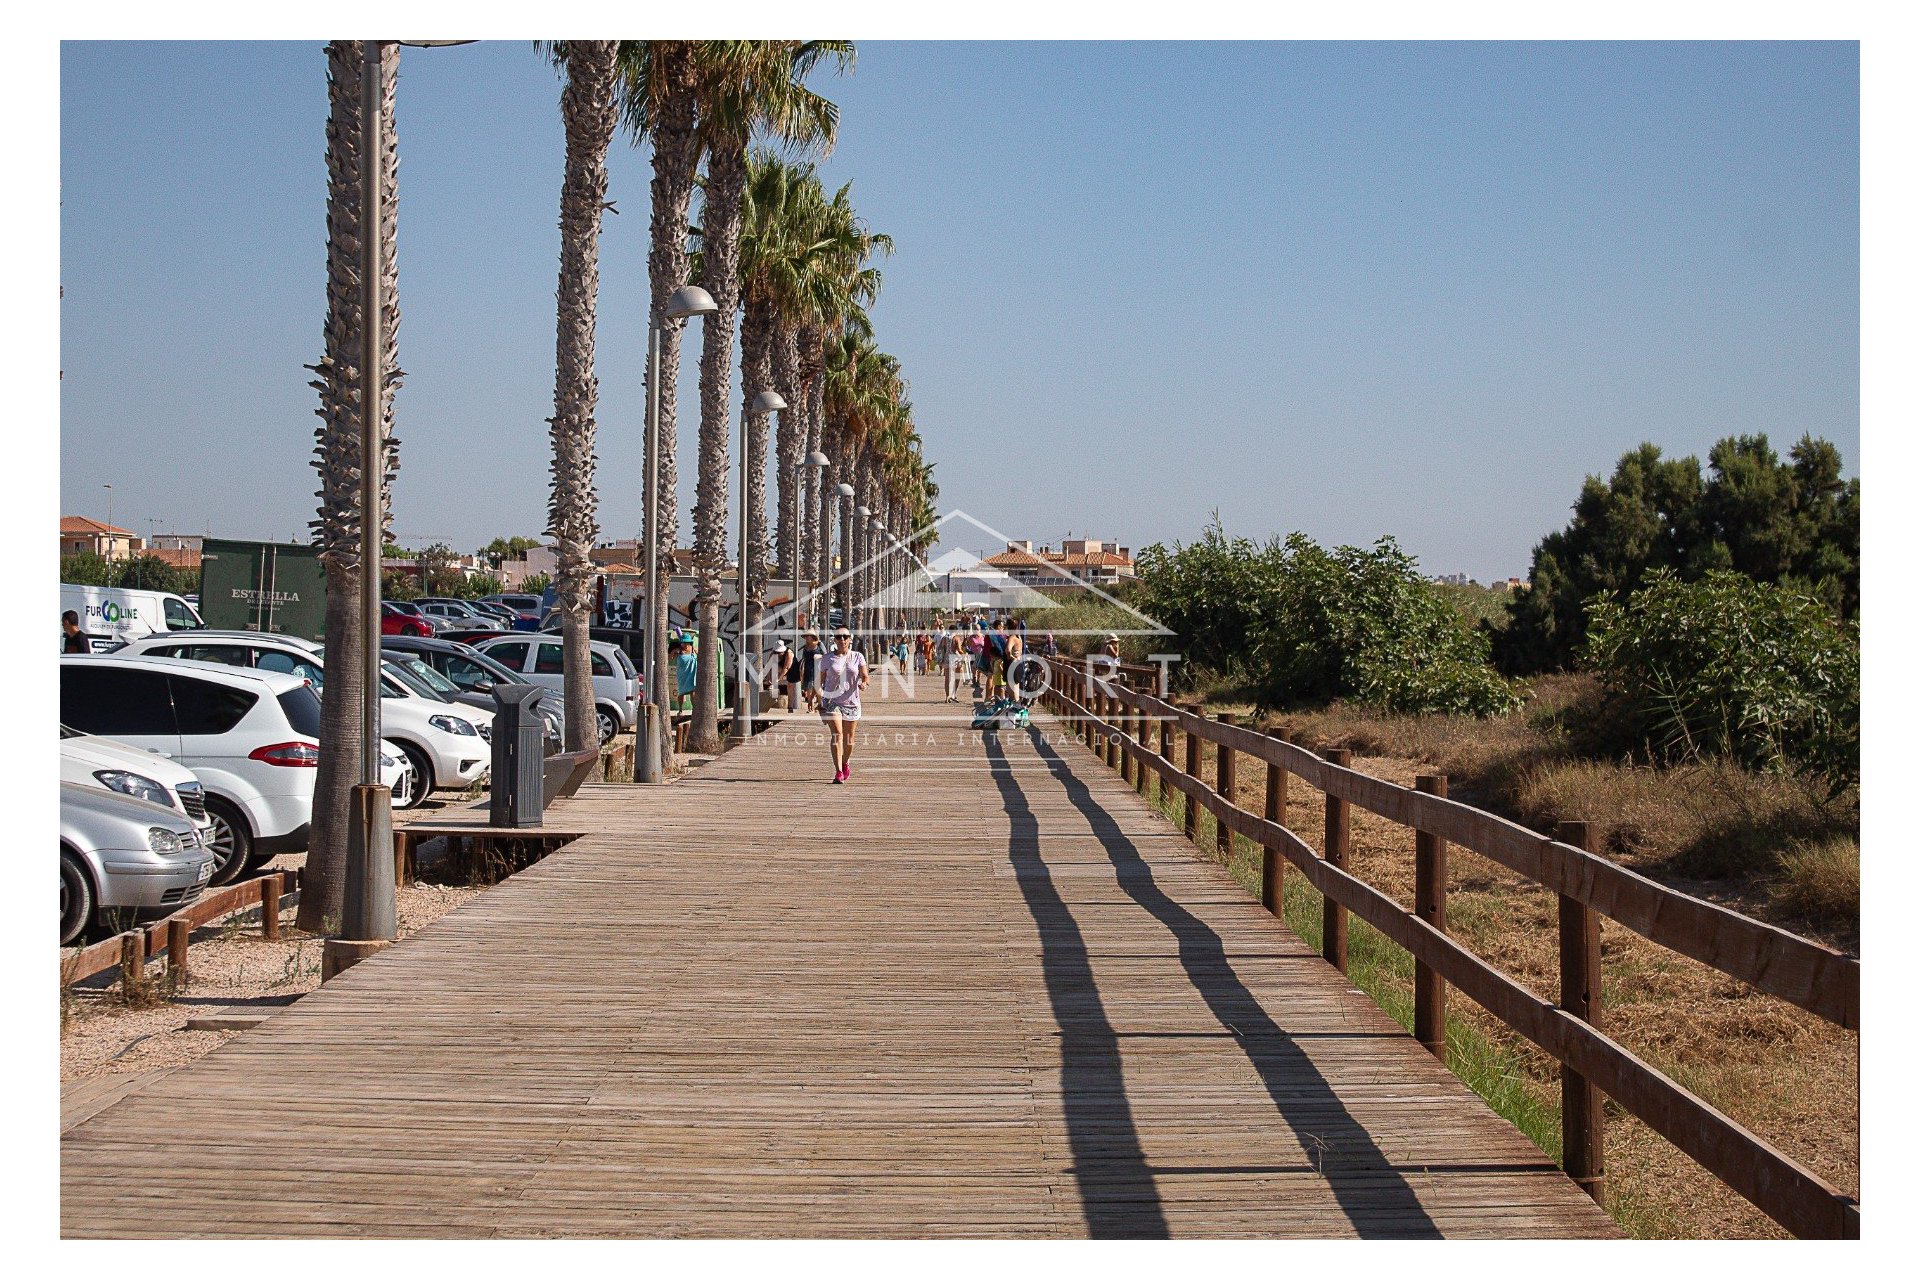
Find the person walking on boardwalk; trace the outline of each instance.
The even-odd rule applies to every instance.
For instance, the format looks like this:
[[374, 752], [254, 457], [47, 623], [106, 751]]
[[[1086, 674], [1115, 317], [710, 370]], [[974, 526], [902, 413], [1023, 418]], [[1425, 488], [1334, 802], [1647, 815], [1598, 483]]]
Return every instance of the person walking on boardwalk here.
[[1007, 632], [1004, 637], [1004, 651], [1000, 667], [1000, 674], [1003, 696], [1008, 699], [1015, 699], [1019, 696], [1016, 682], [1017, 674], [1014, 669], [1025, 653], [1025, 643], [1024, 632], [1016, 629]]
[[861, 715], [860, 694], [869, 680], [865, 655], [853, 648], [851, 631], [841, 626], [833, 633], [834, 647], [820, 661], [820, 714], [828, 729], [829, 743], [835, 768], [833, 782], [838, 785], [848, 780], [857, 723]]
[[819, 686], [818, 681], [819, 661], [825, 655], [818, 633], [812, 630], [804, 632], [802, 648], [799, 657], [799, 678], [806, 706], [810, 711], [819, 707]]
[[80, 629], [78, 612], [72, 610], [65, 610], [62, 615], [62, 654], [86, 654], [91, 652], [89, 637]]
[[957, 702], [957, 688], [960, 677], [962, 649], [958, 623], [954, 623], [939, 632], [935, 648], [935, 658], [942, 670], [945, 701], [950, 703]]

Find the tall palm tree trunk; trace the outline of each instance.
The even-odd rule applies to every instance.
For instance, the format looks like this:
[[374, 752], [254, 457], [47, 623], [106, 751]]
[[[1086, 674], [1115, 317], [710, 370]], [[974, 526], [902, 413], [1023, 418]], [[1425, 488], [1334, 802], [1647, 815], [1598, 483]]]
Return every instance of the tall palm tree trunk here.
[[735, 315], [738, 307], [738, 260], [741, 207], [747, 172], [746, 140], [742, 138], [711, 146], [702, 214], [703, 283], [718, 308], [705, 319], [700, 366], [701, 412], [696, 503], [694, 510], [696, 564], [699, 577], [695, 598], [699, 642], [693, 715], [688, 736], [689, 750], [701, 754], [721, 750], [718, 721], [720, 649], [718, 614], [721, 570], [727, 559], [728, 461], [731, 422], [729, 400]]
[[607, 152], [615, 127], [614, 75], [617, 41], [568, 41], [562, 50], [567, 80], [561, 98], [566, 144], [565, 171], [560, 206], [561, 247], [557, 300], [555, 411], [549, 422], [553, 451], [549, 533], [557, 542], [556, 600], [560, 610], [563, 647], [563, 688], [569, 752], [598, 746], [589, 636], [593, 566], [589, 555], [598, 531], [594, 480], [597, 389], [594, 364], [598, 276], [598, 243], [608, 180]]
[[791, 326], [779, 325], [773, 343], [773, 385], [790, 407], [778, 412], [776, 439], [776, 563], [779, 571], [791, 582], [803, 576], [798, 558], [800, 530], [795, 527], [796, 498], [803, 500], [805, 495], [795, 493], [796, 486], [804, 486], [804, 481], [797, 471], [804, 441], [803, 409], [800, 403], [797, 344]]
[[[328, 44], [329, 116], [326, 130], [327, 198], [327, 301], [322, 356], [311, 384], [320, 394], [314, 463], [320, 478], [318, 513], [310, 528], [326, 579], [326, 639], [334, 677], [323, 683], [319, 758], [297, 926], [311, 933], [331, 932], [339, 923], [343, 903], [349, 797], [363, 746], [361, 712], [365, 659], [365, 627], [359, 542], [361, 529], [359, 367], [362, 356], [360, 265], [361, 214], [362, 44], [355, 40]], [[398, 47], [389, 45], [383, 56], [381, 95], [386, 108], [380, 170], [383, 193], [384, 372], [380, 425], [386, 442], [383, 492], [390, 493], [398, 445], [392, 434], [392, 398], [402, 376], [397, 366], [397, 261], [394, 255], [397, 201], [397, 148], [391, 107], [397, 79]]]
[[[805, 562], [816, 583], [823, 588], [831, 581], [832, 501], [838, 469], [832, 467], [809, 470], [807, 477], [809, 493], [802, 497], [805, 519]], [[802, 452], [827, 451], [824, 433], [824, 382], [823, 333], [818, 326], [806, 326], [799, 335], [796, 358], [801, 387], [802, 420], [805, 430]], [[824, 628], [825, 617], [810, 620], [816, 628]]]
[[766, 647], [756, 628], [760, 621], [767, 592], [765, 578], [767, 540], [766, 481], [768, 414], [752, 410], [756, 396], [774, 387], [772, 313], [765, 303], [749, 303], [743, 308], [741, 331], [744, 436], [747, 455], [744, 461], [746, 480], [745, 504], [747, 516], [745, 574], [747, 593], [741, 607], [745, 621], [741, 676], [748, 676], [745, 661], [747, 652], [757, 657]]
[[[670, 587], [678, 538], [678, 508], [676, 462], [677, 389], [683, 321], [664, 317], [670, 295], [687, 282], [689, 209], [699, 154], [693, 54], [689, 41], [654, 41], [650, 57], [661, 100], [649, 129], [653, 152], [649, 266], [650, 322], [660, 333], [659, 386], [648, 391], [658, 397], [659, 433], [656, 503], [657, 547], [646, 549], [659, 560], [659, 599], [646, 602], [653, 619], [649, 635], [663, 637], [669, 622]], [[675, 681], [662, 645], [655, 657], [657, 687], [645, 691], [656, 707], [663, 770], [671, 766], [673, 736], [668, 730]]]

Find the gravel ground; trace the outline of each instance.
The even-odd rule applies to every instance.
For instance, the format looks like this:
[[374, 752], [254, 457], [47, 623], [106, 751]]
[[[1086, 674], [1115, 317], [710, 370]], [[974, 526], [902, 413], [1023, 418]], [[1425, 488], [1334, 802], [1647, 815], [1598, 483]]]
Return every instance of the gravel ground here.
[[[281, 938], [271, 942], [260, 937], [257, 909], [196, 930], [190, 941], [187, 990], [149, 1007], [129, 1007], [116, 987], [70, 990], [64, 995], [61, 1041], [61, 1082], [177, 1066], [206, 1054], [239, 1032], [183, 1030], [188, 1017], [233, 1005], [282, 1006], [319, 985], [322, 939], [293, 929], [293, 906], [282, 910]], [[481, 887], [420, 883], [397, 890], [399, 934], [401, 940], [485, 890]], [[304, 853], [276, 858], [267, 869], [301, 866]], [[149, 962], [148, 975], [159, 988], [164, 982], [164, 959]], [[413, 812], [429, 815], [436, 805]]]

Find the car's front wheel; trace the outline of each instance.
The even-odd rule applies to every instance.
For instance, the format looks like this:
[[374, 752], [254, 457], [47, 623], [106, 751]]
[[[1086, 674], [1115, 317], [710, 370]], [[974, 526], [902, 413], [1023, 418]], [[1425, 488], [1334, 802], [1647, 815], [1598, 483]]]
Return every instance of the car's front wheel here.
[[403, 742], [400, 747], [407, 760], [409, 767], [399, 780], [394, 790], [392, 804], [395, 809], [412, 809], [424, 804], [432, 788], [432, 776], [429, 762], [419, 748]]
[[227, 883], [237, 878], [245, 868], [252, 855], [253, 839], [249, 824], [237, 806], [219, 797], [208, 796], [206, 800], [207, 817], [210, 825], [206, 845], [214, 854], [214, 867], [208, 881], [210, 885]]
[[63, 848], [61, 855], [61, 945], [68, 945], [78, 940], [92, 921], [94, 910], [94, 897], [89, 877], [77, 857]]

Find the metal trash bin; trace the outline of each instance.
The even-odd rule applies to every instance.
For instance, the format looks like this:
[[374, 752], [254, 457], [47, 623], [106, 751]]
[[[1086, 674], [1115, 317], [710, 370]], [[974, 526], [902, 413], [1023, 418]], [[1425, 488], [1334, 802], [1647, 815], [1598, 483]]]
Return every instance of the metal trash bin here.
[[509, 828], [536, 828], [542, 826], [544, 799], [544, 721], [535, 709], [543, 693], [541, 686], [522, 684], [496, 684], [491, 692], [498, 707], [492, 727], [492, 753], [489, 816], [490, 826]]

